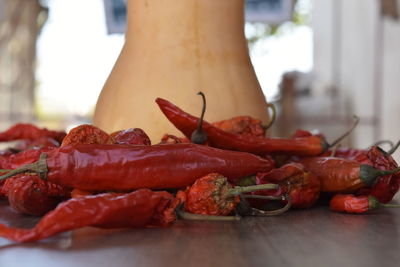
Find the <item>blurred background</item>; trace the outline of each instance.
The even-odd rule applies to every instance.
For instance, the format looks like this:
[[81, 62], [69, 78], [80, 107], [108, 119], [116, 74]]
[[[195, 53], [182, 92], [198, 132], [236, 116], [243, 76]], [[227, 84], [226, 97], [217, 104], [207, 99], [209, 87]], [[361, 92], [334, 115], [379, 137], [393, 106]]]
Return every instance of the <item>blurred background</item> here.
[[[311, 130], [316, 129], [325, 134], [330, 141], [349, 128], [353, 121], [352, 114], [358, 115], [362, 120], [354, 132], [343, 144], [363, 148], [379, 140], [388, 139], [395, 142], [399, 139], [400, 89], [400, 24], [398, 16], [400, 9], [400, 0], [247, 0], [245, 33], [248, 40], [250, 56], [267, 101], [275, 103], [278, 109], [277, 121], [272, 130], [271, 136], [289, 137], [297, 128]], [[17, 122], [29, 122], [55, 129], [68, 129], [78, 124], [91, 122], [97, 98], [119, 54], [124, 42], [125, 1], [121, 0], [0, 0], [0, 131]]]

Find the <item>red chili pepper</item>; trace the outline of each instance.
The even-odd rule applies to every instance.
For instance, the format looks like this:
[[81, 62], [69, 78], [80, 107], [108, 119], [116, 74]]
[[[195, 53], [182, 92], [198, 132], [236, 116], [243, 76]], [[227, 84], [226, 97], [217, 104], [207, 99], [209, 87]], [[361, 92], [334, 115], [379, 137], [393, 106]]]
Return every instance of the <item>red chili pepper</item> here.
[[303, 166], [297, 163], [289, 163], [277, 169], [274, 169], [267, 173], [259, 173], [256, 177], [256, 184], [278, 183], [280, 187], [276, 190], [266, 190], [254, 192], [252, 193], [257, 195], [274, 196], [285, 194], [289, 194], [292, 202], [292, 207], [297, 208], [309, 208], [313, 206], [319, 198], [321, 190], [321, 183], [317, 176], [309, 172], [305, 172]]
[[179, 137], [169, 134], [164, 134], [164, 135], [161, 139], [160, 145], [161, 144], [166, 144], [171, 143], [175, 144], [182, 143], [191, 143], [190, 140], [185, 137]]
[[[263, 138], [256, 136], [243, 135], [227, 132], [214, 126], [204, 120], [202, 127], [207, 134], [209, 145], [217, 148], [240, 151], [248, 152], [261, 155], [268, 154], [284, 154], [289, 155], [312, 156], [318, 155], [325, 151], [329, 146], [320, 136], [310, 136], [291, 139], [275, 138]], [[190, 115], [168, 101], [157, 97], [156, 101], [162, 111], [171, 123], [187, 137], [190, 138], [192, 134], [198, 127], [199, 118]]]
[[41, 240], [61, 232], [72, 230], [87, 226], [92, 226], [111, 229], [114, 228], [127, 228], [150, 227], [168, 226], [175, 221], [175, 209], [179, 202], [170, 194], [166, 192], [154, 192], [147, 189], [141, 189], [128, 194], [120, 194], [110, 193], [73, 199], [64, 202], [58, 205], [56, 209], [46, 214], [33, 229], [22, 229], [10, 227], [0, 223], [0, 236], [18, 242], [25, 242]]
[[369, 165], [365, 164], [361, 164], [356, 161], [332, 157], [306, 157], [297, 161], [302, 164], [306, 170], [316, 175], [321, 181], [321, 192], [338, 193], [353, 193], [362, 188], [367, 187], [372, 187], [380, 176], [382, 176], [396, 173], [400, 171], [399, 169], [387, 170], [380, 170]]
[[87, 124], [83, 124], [71, 129], [65, 137], [61, 145], [62, 146], [74, 145], [79, 144], [113, 144], [114, 142], [113, 138], [108, 134], [102, 130], [95, 126]]
[[[380, 202], [385, 203], [390, 202], [398, 191], [400, 187], [400, 174], [396, 173], [394, 174], [386, 175], [379, 178], [372, 188], [367, 188], [360, 190], [359, 194], [368, 194], [377, 198]], [[390, 154], [384, 151], [380, 147], [374, 146], [368, 150], [366, 160], [370, 162], [366, 163], [380, 170], [384, 171], [394, 169], [398, 167], [397, 163], [395, 161]]]
[[273, 162], [248, 153], [221, 150], [205, 146], [190, 144], [170, 144], [147, 146], [108, 145], [95, 145], [81, 145], [61, 147], [43, 154], [40, 160], [33, 164], [24, 166], [0, 177], [1, 180], [23, 172], [36, 172], [43, 178], [55, 183], [83, 190], [112, 190], [116, 191], [143, 188], [174, 188], [185, 187], [193, 183], [195, 179], [212, 172], [220, 173], [232, 181], [255, 173], [268, 171], [273, 168]]
[[86, 196], [93, 195], [96, 193], [92, 191], [78, 190], [80, 189], [73, 189], [71, 192], [71, 197], [73, 198], [77, 198]]
[[65, 132], [61, 131], [52, 131], [45, 128], [38, 128], [37, 126], [30, 124], [26, 124], [20, 123], [16, 124], [5, 131], [0, 133], [0, 142], [27, 139], [38, 139], [42, 137], [49, 137], [54, 139], [58, 142], [61, 143], [66, 134]]
[[238, 116], [227, 120], [217, 121], [218, 122], [213, 122], [212, 125], [227, 132], [229, 132], [239, 134], [251, 135], [255, 136], [264, 137], [265, 135], [265, 129], [262, 125], [262, 124], [261, 120], [256, 119], [249, 116]]
[[14, 169], [24, 165], [36, 162], [39, 158], [42, 153], [50, 151], [55, 148], [51, 147], [45, 147], [47, 148], [36, 149], [32, 149], [13, 154], [8, 157], [6, 161], [3, 162], [2, 168], [5, 169]]
[[361, 195], [363, 196], [356, 196], [349, 194], [338, 194], [333, 197], [330, 202], [330, 209], [335, 212], [356, 213], [364, 213], [371, 210], [376, 209], [381, 206], [384, 207], [400, 207], [400, 205], [396, 205], [384, 204], [380, 203], [375, 197], [371, 196]]
[[7, 180], [4, 186], [7, 194], [10, 206], [16, 211], [26, 214], [40, 216], [55, 208], [60, 202], [70, 197], [70, 189], [61, 186], [41, 179], [36, 175], [29, 175], [24, 174]]
[[142, 129], [138, 128], [131, 128], [129, 129], [123, 130], [112, 133], [111, 136], [113, 139], [115, 144], [138, 145], [151, 145], [151, 142], [149, 137], [148, 136]]
[[181, 201], [185, 203], [184, 207], [186, 211], [196, 214], [211, 215], [222, 215], [222, 216], [230, 214], [236, 207], [240, 200], [239, 194], [250, 192], [263, 189], [276, 189], [278, 185], [268, 184], [256, 186], [242, 187], [234, 187], [229, 183], [227, 178], [217, 173], [211, 173], [196, 180], [195, 183], [184, 191], [180, 191], [178, 195]]

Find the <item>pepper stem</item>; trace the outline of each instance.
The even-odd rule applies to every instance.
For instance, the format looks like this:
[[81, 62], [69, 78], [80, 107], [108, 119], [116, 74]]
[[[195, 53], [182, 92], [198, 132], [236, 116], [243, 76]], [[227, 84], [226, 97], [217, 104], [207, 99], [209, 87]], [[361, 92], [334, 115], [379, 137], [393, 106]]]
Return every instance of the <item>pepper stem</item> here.
[[359, 116], [353, 115], [353, 119], [355, 120], [353, 124], [345, 133], [340, 136], [334, 141], [329, 146], [328, 144], [328, 148], [329, 148], [333, 147], [339, 143], [346, 137], [351, 133], [358, 124], [360, 120]]
[[40, 176], [39, 177], [45, 180], [47, 180], [46, 176], [48, 171], [46, 157], [47, 159], [47, 155], [43, 152], [40, 156], [39, 160], [31, 164], [27, 164], [20, 167], [11, 171], [4, 175], [0, 176], [0, 181], [9, 178], [18, 174], [30, 172], [36, 173]]
[[384, 144], [388, 144], [390, 146], [391, 150], [394, 146], [393, 142], [390, 140], [382, 140], [378, 141], [372, 144], [371, 146], [379, 146]]
[[251, 215], [254, 216], [273, 216], [281, 214], [287, 211], [291, 208], [292, 204], [292, 201], [290, 196], [289, 195], [285, 195], [281, 197], [281, 200], [286, 201], [287, 201], [286, 205], [283, 207], [279, 209], [273, 210], [262, 210], [254, 208], [251, 208]]
[[268, 130], [274, 123], [276, 119], [276, 108], [274, 104], [271, 103], [267, 104], [267, 109], [271, 109], [272, 113], [272, 115], [267, 125], [263, 126], [261, 126], [265, 129], [263, 130]]
[[400, 145], [400, 139], [387, 153], [387, 154], [391, 155], [397, 150]]
[[0, 172], [8, 172], [13, 170], [7, 169], [0, 169]]
[[207, 140], [208, 138], [207, 134], [203, 129], [203, 121], [206, 108], [206, 100], [205, 96], [203, 92], [198, 92], [198, 95], [202, 96], [203, 104], [201, 115], [198, 121], [197, 129], [192, 133], [191, 137], [191, 141], [196, 144], [204, 144]]
[[239, 197], [249, 199], [256, 199], [273, 200], [282, 200], [282, 197], [271, 196], [257, 195], [242, 195]]
[[400, 167], [397, 168], [392, 170], [382, 171], [384, 170], [379, 171], [380, 175], [381, 176], [393, 174], [399, 172], [400, 172]]
[[236, 221], [240, 220], [240, 217], [238, 216], [218, 216], [212, 215], [196, 214], [183, 211], [181, 207], [176, 211], [179, 218], [186, 220], [203, 221]]
[[255, 191], [264, 190], [276, 189], [280, 186], [276, 184], [262, 184], [260, 185], [255, 185], [243, 187], [237, 186], [231, 189], [229, 189], [228, 194], [230, 196], [234, 196]]

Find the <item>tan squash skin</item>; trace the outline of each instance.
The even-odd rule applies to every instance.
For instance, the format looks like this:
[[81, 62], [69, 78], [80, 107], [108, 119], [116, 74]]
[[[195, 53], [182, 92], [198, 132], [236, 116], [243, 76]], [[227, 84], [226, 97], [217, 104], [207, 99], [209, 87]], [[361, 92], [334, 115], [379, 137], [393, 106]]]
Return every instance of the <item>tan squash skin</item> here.
[[202, 99], [195, 94], [201, 90], [207, 96], [207, 108], [205, 119], [210, 122], [225, 119], [239, 115], [249, 115], [267, 121], [266, 102], [249, 58], [243, 27], [243, 0], [128, 0], [128, 26], [125, 45], [102, 91], [97, 103], [93, 123], [108, 132], [135, 127], [141, 128], [147, 132], [154, 143], [158, 143], [164, 133], [178, 133], [160, 111], [154, 101], [158, 97], [165, 98], [192, 114], [200, 116]]

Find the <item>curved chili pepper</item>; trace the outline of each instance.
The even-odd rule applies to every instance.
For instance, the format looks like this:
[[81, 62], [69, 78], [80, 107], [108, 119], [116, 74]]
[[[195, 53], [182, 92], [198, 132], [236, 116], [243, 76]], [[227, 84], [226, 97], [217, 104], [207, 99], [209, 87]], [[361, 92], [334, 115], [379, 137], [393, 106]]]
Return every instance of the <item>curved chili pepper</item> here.
[[80, 145], [61, 147], [43, 154], [42, 158], [36, 163], [24, 166], [0, 177], [1, 180], [23, 172], [37, 172], [41, 177], [55, 183], [83, 190], [112, 190], [116, 191], [143, 188], [174, 188], [185, 187], [193, 183], [197, 178], [212, 172], [217, 172], [233, 180], [260, 172], [270, 171], [273, 167], [273, 162], [248, 153], [222, 150], [205, 146], [190, 144], [170, 144], [147, 146], [113, 145], [104, 145], [95, 144], [91, 145]]
[[261, 184], [274, 183], [279, 184], [279, 189], [275, 190], [265, 190], [253, 192], [253, 194], [269, 196], [276, 196], [286, 194], [290, 196], [292, 203], [292, 207], [297, 208], [309, 208], [313, 206], [319, 198], [321, 190], [321, 183], [317, 176], [309, 172], [306, 172], [301, 164], [295, 163], [289, 163], [277, 169], [274, 169], [266, 173], [258, 173], [256, 177], [256, 184]]
[[141, 189], [128, 194], [120, 194], [110, 193], [67, 200], [45, 215], [33, 229], [22, 229], [9, 227], [0, 223], [0, 236], [18, 242], [25, 242], [41, 240], [61, 232], [72, 230], [87, 226], [92, 226], [109, 229], [116, 228], [128, 228], [168, 226], [176, 220], [175, 213], [176, 207], [179, 203], [172, 195], [166, 192], [154, 192], [147, 189]]
[[19, 123], [11, 127], [5, 131], [0, 133], [0, 142], [9, 141], [19, 140], [24, 139], [38, 139], [42, 137], [49, 137], [54, 139], [58, 142], [61, 143], [66, 134], [65, 132], [61, 131], [55, 131], [49, 130], [45, 128], [38, 128], [36, 125]]
[[380, 203], [375, 197], [371, 196], [361, 195], [363, 196], [356, 196], [349, 194], [338, 194], [333, 197], [330, 202], [330, 209], [335, 212], [354, 213], [360, 214], [361, 213], [365, 213], [368, 211], [381, 207], [400, 207], [400, 205], [396, 205], [386, 204]]
[[102, 130], [95, 126], [87, 124], [83, 124], [71, 129], [65, 137], [61, 145], [62, 146], [74, 145], [79, 144], [113, 144], [114, 142], [113, 138], [108, 134]]
[[[313, 136], [302, 137], [293, 139], [274, 138], [263, 138], [255, 136], [251, 136], [243, 135], [227, 132], [214, 126], [204, 120], [203, 125], [204, 132], [207, 132], [208, 138], [208, 142], [211, 146], [224, 149], [248, 152], [261, 155], [266, 154], [285, 154], [290, 155], [313, 156], [321, 154], [329, 146], [321, 137]], [[196, 130], [199, 119], [185, 112], [168, 101], [157, 97], [156, 101], [162, 111], [165, 115], [186, 137], [190, 138], [192, 133]]]
[[60, 202], [70, 197], [70, 189], [61, 186], [41, 179], [36, 175], [28, 175], [24, 174], [13, 178], [6, 181], [5, 185], [10, 206], [16, 211], [25, 214], [40, 216], [55, 208]]
[[332, 157], [307, 157], [296, 161], [303, 165], [306, 170], [316, 175], [321, 181], [321, 192], [338, 193], [352, 193], [364, 187], [372, 187], [380, 176], [382, 176], [396, 173], [400, 171], [398, 168], [391, 170], [380, 170], [369, 165], [365, 164], [361, 164], [356, 161]]
[[112, 133], [111, 136], [113, 139], [115, 144], [138, 145], [151, 145], [151, 142], [149, 137], [148, 136], [142, 129], [138, 128], [131, 128], [129, 129], [123, 130]]
[[184, 191], [180, 191], [178, 195], [182, 203], [183, 201], [185, 210], [194, 214], [215, 215], [228, 215], [235, 209], [240, 200], [239, 194], [265, 189], [276, 189], [278, 186], [274, 184], [266, 184], [257, 186], [239, 187], [234, 187], [229, 183], [227, 178], [217, 173], [211, 173], [196, 180], [194, 184], [189, 187]]

